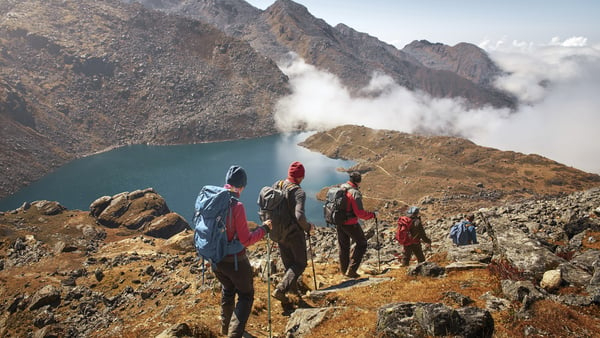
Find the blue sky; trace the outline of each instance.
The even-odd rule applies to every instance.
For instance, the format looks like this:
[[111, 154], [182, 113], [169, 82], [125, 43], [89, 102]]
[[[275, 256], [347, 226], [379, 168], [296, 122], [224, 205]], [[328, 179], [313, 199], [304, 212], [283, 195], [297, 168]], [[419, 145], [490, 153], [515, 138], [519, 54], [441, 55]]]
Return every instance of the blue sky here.
[[[343, 23], [361, 32], [367, 33], [400, 48], [414, 40], [425, 40], [452, 45], [461, 42], [469, 42], [479, 45], [482, 41], [514, 40], [531, 42], [536, 44], [547, 43], [553, 38], [564, 40], [574, 37], [586, 37], [591, 45], [600, 43], [600, 25], [597, 20], [600, 15], [600, 0], [508, 0], [500, 1], [478, 0], [424, 0], [420, 1], [392, 0], [296, 0], [306, 7], [315, 17], [323, 19], [332, 26]], [[272, 4], [274, 0], [252, 0], [247, 2], [263, 10]]]

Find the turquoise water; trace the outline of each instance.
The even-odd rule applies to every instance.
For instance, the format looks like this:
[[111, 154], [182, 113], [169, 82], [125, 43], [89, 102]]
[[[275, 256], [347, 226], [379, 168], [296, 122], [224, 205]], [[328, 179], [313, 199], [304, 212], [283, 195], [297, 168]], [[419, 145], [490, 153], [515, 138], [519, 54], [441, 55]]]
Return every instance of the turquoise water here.
[[237, 164], [243, 166], [248, 176], [248, 184], [241, 197], [250, 220], [258, 221], [257, 206], [256, 202], [260, 188], [286, 176], [289, 163], [300, 160], [305, 166], [306, 176], [301, 185], [307, 194], [306, 210], [309, 221], [319, 225], [325, 225], [322, 214], [322, 202], [316, 200], [315, 195], [322, 187], [339, 183], [347, 180], [347, 174], [338, 172], [336, 168], [348, 168], [353, 162], [332, 159], [297, 145], [309, 135], [308, 134], [279, 135], [247, 140], [189, 145], [161, 146], [131, 145], [73, 161], [8, 197], [0, 201], [0, 210], [6, 211], [16, 209], [26, 201], [46, 200], [57, 201], [67, 208], [73, 210], [89, 210], [89, 206], [97, 197], [152, 187], [165, 199], [170, 209], [190, 221], [196, 196], [204, 184], [223, 185], [226, 172], [230, 165]]

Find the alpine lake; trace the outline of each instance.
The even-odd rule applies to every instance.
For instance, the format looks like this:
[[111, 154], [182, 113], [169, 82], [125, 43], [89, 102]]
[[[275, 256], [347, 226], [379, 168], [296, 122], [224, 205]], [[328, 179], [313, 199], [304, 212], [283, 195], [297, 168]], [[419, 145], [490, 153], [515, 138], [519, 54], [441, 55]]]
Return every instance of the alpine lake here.
[[311, 151], [298, 145], [311, 133], [278, 134], [260, 138], [224, 142], [169, 146], [131, 145], [75, 160], [67, 164], [0, 201], [0, 211], [14, 210], [27, 202], [42, 200], [57, 201], [69, 210], [89, 210], [90, 204], [98, 198], [151, 187], [164, 198], [170, 210], [177, 213], [190, 222], [194, 211], [195, 200], [201, 188], [205, 185], [224, 186], [226, 172], [231, 165], [240, 165], [247, 171], [248, 183], [240, 198], [244, 205], [249, 220], [259, 223], [257, 200], [260, 189], [264, 186], [271, 185], [277, 180], [286, 178], [289, 165], [296, 160], [304, 164], [306, 175], [301, 185], [307, 194], [306, 209], [307, 220], [316, 225], [325, 226], [323, 215], [323, 202], [316, 200], [316, 194], [324, 187], [345, 182], [349, 176], [338, 169], [348, 169], [355, 162], [331, 159], [317, 152]]

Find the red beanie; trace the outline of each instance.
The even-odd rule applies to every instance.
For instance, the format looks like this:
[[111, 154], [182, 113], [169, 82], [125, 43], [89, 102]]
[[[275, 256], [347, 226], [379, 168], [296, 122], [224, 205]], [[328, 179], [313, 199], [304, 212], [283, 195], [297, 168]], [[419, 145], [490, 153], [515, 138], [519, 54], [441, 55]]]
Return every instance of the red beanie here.
[[299, 178], [303, 178], [305, 174], [305, 170], [303, 165], [299, 162], [296, 161], [291, 164], [288, 171], [288, 177], [294, 179], [294, 181]]

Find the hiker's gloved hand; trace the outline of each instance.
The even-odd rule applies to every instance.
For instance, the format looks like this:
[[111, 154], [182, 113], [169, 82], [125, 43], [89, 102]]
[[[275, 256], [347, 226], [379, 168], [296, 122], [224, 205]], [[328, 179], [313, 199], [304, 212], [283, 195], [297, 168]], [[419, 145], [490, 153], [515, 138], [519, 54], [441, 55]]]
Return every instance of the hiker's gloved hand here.
[[267, 220], [262, 224], [265, 229], [267, 232], [268, 234], [272, 228], [272, 222], [269, 218], [269, 220]]
[[378, 218], [379, 212], [376, 210], [372, 212], [375, 214], [375, 218]]

